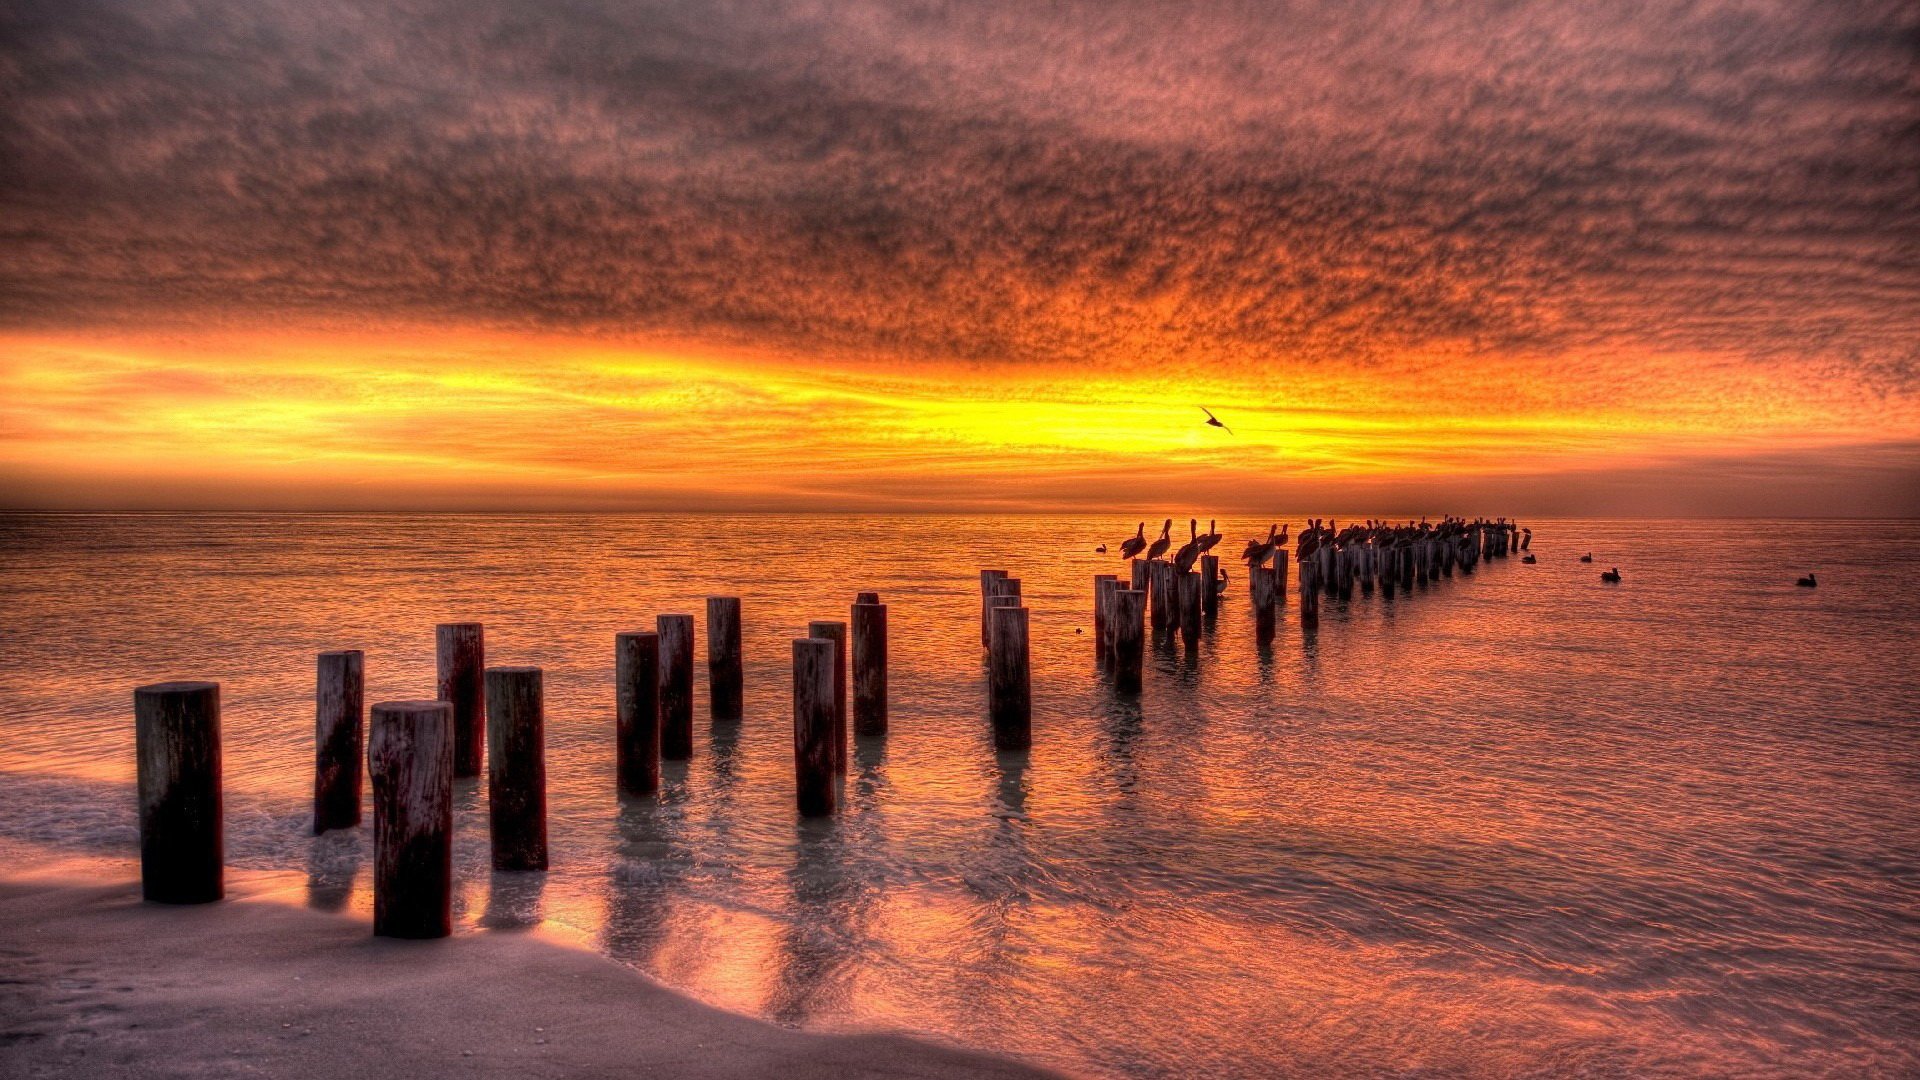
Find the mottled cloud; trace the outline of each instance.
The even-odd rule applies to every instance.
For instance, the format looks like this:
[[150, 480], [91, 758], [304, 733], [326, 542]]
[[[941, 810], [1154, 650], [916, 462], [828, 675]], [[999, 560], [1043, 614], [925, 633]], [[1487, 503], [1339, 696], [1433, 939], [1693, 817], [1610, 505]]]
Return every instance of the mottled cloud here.
[[157, 319], [256, 321], [279, 313], [351, 323], [385, 319], [686, 335], [815, 353], [1142, 367], [1224, 361], [1272, 377], [1268, 364], [1392, 364], [1424, 349], [1543, 356], [1616, 350], [1730, 357], [1907, 394], [1920, 376], [1920, 14], [1909, 4], [1712, 0], [1688, 3], [687, 3], [20, 0], [0, 27], [4, 222], [0, 315], [19, 325]]

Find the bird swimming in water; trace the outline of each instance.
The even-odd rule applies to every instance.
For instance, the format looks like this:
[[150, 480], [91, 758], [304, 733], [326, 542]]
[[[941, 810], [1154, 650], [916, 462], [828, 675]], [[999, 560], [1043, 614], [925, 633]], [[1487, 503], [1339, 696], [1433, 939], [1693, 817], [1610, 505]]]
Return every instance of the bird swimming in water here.
[[1590, 552], [1580, 557], [1579, 561], [1583, 563], [1590, 563], [1594, 560]]
[[1206, 422], [1207, 425], [1223, 429], [1229, 434], [1233, 434], [1232, 430], [1215, 416], [1204, 406], [1200, 406], [1207, 417]]
[[1152, 543], [1147, 552], [1147, 557], [1149, 561], [1155, 560], [1165, 553], [1171, 545], [1170, 534], [1172, 519], [1166, 519], [1160, 536]]
[[1095, 553], [1102, 554], [1106, 554], [1108, 550], [1107, 545], [1102, 544], [1095, 548]]
[[1203, 554], [1209, 551], [1224, 538], [1216, 529], [1217, 519], [1210, 519], [1209, 526], [1209, 532], [1198, 537], [1199, 549]]
[[1136, 534], [1123, 542], [1120, 548], [1120, 556], [1125, 559], [1130, 559], [1138, 555], [1147, 545], [1147, 541], [1144, 536], [1144, 521], [1138, 525]]
[[1811, 572], [1806, 576], [1796, 581], [1796, 586], [1800, 587], [1811, 588], [1817, 587], [1817, 582], [1813, 573]]
[[1197, 519], [1190, 519], [1190, 540], [1179, 549], [1173, 560], [1175, 569], [1183, 574], [1190, 570], [1198, 559], [1201, 552], [1197, 530]]
[[1622, 579], [1620, 572], [1616, 567], [1600, 574], [1600, 579], [1606, 583], [1619, 583]]
[[1537, 563], [1537, 557], [1531, 554], [1528, 554], [1523, 557], [1522, 562], [1526, 564], [1533, 564]]

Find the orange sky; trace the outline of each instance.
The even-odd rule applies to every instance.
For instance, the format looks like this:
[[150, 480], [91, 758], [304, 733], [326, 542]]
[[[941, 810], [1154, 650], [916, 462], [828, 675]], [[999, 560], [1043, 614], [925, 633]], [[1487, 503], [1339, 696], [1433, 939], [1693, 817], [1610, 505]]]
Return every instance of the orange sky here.
[[[0, 19], [0, 358], [0, 507], [528, 509], [1126, 509], [1200, 500], [1223, 511], [1323, 507], [1363, 513], [1920, 514], [1920, 99], [1907, 49], [1920, 21], [1905, 5], [1729, 0], [1621, 8], [1536, 0], [1503, 9], [1185, 3], [696, 5], [667, 0], [558, 5], [159, 0], [141, 6], [27, 5]], [[1234, 434], [1200, 424], [1206, 404]]]

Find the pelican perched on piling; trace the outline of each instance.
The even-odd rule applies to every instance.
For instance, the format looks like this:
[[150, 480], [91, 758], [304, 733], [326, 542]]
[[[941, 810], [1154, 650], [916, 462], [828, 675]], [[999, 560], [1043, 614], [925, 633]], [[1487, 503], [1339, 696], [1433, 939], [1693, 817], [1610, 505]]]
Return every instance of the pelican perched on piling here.
[[1130, 559], [1138, 555], [1147, 545], [1147, 541], [1144, 536], [1144, 521], [1139, 523], [1135, 536], [1125, 539], [1120, 548], [1120, 554], [1123, 559]]
[[1217, 523], [1216, 519], [1210, 519], [1208, 533], [1198, 536], [1199, 549], [1202, 554], [1208, 552], [1220, 542], [1223, 538], [1216, 528]]
[[1175, 569], [1183, 574], [1190, 570], [1198, 559], [1202, 549], [1197, 531], [1197, 519], [1190, 519], [1190, 540], [1180, 548], [1174, 557], [1173, 562]]
[[1166, 519], [1161, 534], [1151, 545], [1146, 552], [1148, 561], [1156, 560], [1168, 550], [1171, 545], [1170, 534], [1172, 519]]
[[1242, 560], [1252, 567], [1262, 566], [1272, 554], [1277, 544], [1285, 541], [1276, 538], [1280, 527], [1276, 524], [1271, 526], [1266, 541], [1249, 540], [1242, 554]]
[[1796, 586], [1800, 587], [1811, 588], [1817, 587], [1817, 582], [1813, 573], [1811, 571], [1807, 576], [1800, 578], [1796, 581]]

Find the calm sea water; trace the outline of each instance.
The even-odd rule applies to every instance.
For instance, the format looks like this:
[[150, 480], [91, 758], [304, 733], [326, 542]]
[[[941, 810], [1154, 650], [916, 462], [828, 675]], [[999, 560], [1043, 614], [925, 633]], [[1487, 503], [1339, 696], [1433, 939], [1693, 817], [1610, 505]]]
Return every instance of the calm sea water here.
[[[1091, 652], [1090, 577], [1121, 565], [1090, 550], [1132, 533], [1133, 519], [988, 518], [4, 515], [0, 520], [0, 841], [13, 861], [133, 853], [131, 687], [162, 678], [207, 677], [223, 683], [231, 863], [302, 874], [316, 906], [370, 910], [368, 832], [308, 837], [315, 651], [365, 648], [369, 700], [432, 696], [436, 621], [483, 620], [490, 661], [546, 668], [553, 872], [496, 876], [487, 869], [484, 791], [465, 781], [458, 795], [458, 905], [463, 929], [512, 928], [546, 919], [578, 928], [604, 952], [708, 1001], [810, 1029], [902, 1028], [1106, 1075], [1598, 1074], [1889, 1075], [1920, 1074], [1920, 524], [1535, 521], [1537, 566], [1501, 561], [1406, 596], [1328, 603], [1313, 634], [1286, 617], [1270, 649], [1258, 648], [1240, 573], [1196, 654], [1156, 650], [1137, 698], [1113, 694]], [[668, 767], [660, 799], [622, 803], [613, 779], [612, 636], [678, 610], [703, 615], [707, 593], [744, 597], [748, 711], [743, 723], [708, 723], [701, 662], [694, 760]], [[859, 589], [878, 589], [891, 607], [893, 734], [859, 744], [841, 815], [805, 824], [793, 813], [789, 642], [813, 618], [841, 618]], [[1033, 618], [1034, 750], [996, 755], [986, 730], [976, 571], [991, 565], [1021, 577]], [[1231, 550], [1265, 522], [1222, 521]], [[1606, 565], [1624, 569], [1623, 586], [1597, 583]], [[1792, 587], [1811, 568], [1821, 588]]]

